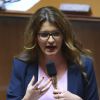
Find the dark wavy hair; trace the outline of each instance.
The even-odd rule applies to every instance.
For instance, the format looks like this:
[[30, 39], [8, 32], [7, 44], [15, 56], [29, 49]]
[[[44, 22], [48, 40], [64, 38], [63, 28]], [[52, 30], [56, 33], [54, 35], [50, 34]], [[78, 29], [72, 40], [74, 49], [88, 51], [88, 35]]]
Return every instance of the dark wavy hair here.
[[51, 23], [57, 27], [61, 32], [63, 36], [63, 40], [62, 49], [61, 47], [62, 51], [62, 52], [64, 56], [68, 63], [69, 62], [73, 62], [80, 65], [80, 69], [83, 73], [84, 71], [82, 65], [81, 55], [89, 55], [89, 53], [86, 49], [85, 50], [82, 46], [76, 39], [75, 35], [71, 27], [71, 24], [68, 19], [66, 15], [64, 15], [61, 11], [54, 7], [49, 6], [43, 7], [37, 10], [31, 17], [28, 24], [26, 29], [25, 32], [24, 49], [24, 51], [17, 57], [20, 59], [24, 61], [30, 62], [34, 62], [38, 61], [39, 55], [39, 47], [37, 43], [37, 35], [42, 25], [45, 21], [47, 21]]

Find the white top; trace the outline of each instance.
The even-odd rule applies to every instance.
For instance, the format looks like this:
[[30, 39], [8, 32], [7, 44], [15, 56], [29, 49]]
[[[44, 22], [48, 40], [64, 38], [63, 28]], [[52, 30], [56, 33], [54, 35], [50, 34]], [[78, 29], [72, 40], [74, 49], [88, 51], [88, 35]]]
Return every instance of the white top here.
[[[58, 80], [57, 85], [57, 86], [59, 90], [63, 90], [66, 91], [67, 89], [67, 82], [68, 84], [67, 79], [67, 69], [66, 71], [63, 76], [62, 76], [60, 80]], [[41, 97], [40, 98], [39, 100], [54, 100], [53, 93], [53, 91], [54, 89], [52, 84], [51, 86], [47, 92]], [[42, 67], [39, 67], [38, 78], [39, 81], [41, 78], [42, 77], [44, 77], [44, 80], [41, 84], [41, 85], [45, 83], [47, 81], [48, 77], [41, 68]]]

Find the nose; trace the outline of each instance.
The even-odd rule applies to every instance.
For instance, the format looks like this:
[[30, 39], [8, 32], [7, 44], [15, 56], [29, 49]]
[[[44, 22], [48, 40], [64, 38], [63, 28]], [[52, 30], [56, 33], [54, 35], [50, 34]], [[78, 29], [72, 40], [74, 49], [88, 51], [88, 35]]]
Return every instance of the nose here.
[[52, 35], [50, 35], [48, 39], [49, 44], [50, 43], [53, 43], [55, 41]]

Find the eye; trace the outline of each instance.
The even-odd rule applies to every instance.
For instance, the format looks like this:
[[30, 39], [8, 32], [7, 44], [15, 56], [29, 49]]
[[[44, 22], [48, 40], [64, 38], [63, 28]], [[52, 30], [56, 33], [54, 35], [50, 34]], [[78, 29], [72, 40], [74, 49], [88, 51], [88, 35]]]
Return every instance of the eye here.
[[54, 31], [53, 33], [52, 31], [53, 36], [59, 36], [60, 34], [60, 32], [58, 31]]
[[38, 34], [42, 37], [48, 37], [48, 34], [50, 33], [46, 32], [41, 32]]

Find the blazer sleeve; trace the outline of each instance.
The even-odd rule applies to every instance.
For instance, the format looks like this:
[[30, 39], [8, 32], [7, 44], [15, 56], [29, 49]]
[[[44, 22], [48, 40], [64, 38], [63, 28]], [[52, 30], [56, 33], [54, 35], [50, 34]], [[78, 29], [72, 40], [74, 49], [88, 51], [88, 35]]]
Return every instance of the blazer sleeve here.
[[86, 91], [85, 96], [85, 100], [99, 100], [98, 91], [96, 80], [95, 74], [93, 66], [93, 60], [90, 58], [86, 58], [84, 64], [85, 62], [85, 68], [87, 73], [88, 79], [88, 84], [86, 88], [86, 90], [85, 93]]
[[24, 78], [25, 74], [26, 64], [23, 62], [17, 59], [14, 59], [13, 63], [13, 67], [12, 72], [10, 83], [7, 91], [7, 100], [21, 100], [23, 98], [25, 90], [24, 89]]

